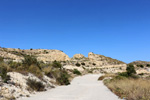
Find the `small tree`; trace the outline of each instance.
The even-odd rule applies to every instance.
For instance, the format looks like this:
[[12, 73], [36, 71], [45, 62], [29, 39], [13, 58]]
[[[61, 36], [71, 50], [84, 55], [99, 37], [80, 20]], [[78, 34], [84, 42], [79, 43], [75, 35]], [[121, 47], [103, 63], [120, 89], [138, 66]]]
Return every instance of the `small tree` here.
[[130, 64], [131, 65], [128, 65], [126, 69], [128, 76], [131, 76], [132, 74], [136, 74], [136, 72], [134, 66]]

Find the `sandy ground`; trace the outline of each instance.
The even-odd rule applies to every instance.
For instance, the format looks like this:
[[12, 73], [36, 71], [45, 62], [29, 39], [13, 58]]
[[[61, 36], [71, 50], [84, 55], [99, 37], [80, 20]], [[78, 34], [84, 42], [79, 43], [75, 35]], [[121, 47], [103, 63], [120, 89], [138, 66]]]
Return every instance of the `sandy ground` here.
[[100, 75], [101, 74], [97, 75], [89, 74], [90, 75], [81, 76], [74, 78], [70, 85], [66, 86], [60, 86], [45, 92], [38, 93], [28, 98], [21, 98], [18, 100], [120, 100], [117, 96], [110, 91], [102, 82], [103, 81], [97, 81], [97, 80]]

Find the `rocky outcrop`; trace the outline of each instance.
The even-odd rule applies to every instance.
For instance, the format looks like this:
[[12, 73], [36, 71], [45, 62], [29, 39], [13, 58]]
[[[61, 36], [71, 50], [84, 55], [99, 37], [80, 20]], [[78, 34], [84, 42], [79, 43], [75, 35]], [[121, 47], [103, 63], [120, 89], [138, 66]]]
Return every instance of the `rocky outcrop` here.
[[144, 61], [134, 61], [128, 64], [139, 65], [145, 65], [150, 64], [150, 62]]
[[[64, 52], [57, 50], [47, 50], [45, 51], [46, 53], [37, 54], [37, 59], [41, 61], [47, 62], [52, 61], [56, 61], [54, 60], [59, 61], [67, 61], [68, 60], [69, 62], [70, 58], [68, 57], [69, 56], [64, 53]], [[44, 51], [43, 50], [43, 52], [44, 52]]]
[[114, 59], [112, 59], [112, 58], [101, 55], [95, 54], [92, 52], [91, 51], [88, 55], [88, 59], [92, 62], [97, 64], [98, 66], [105, 65], [111, 65], [122, 64], [126, 64], [124, 62]]
[[56, 86], [51, 83], [55, 81], [54, 79], [50, 79], [50, 78], [44, 75], [42, 80], [38, 78], [34, 75], [29, 73], [28, 75], [24, 75], [16, 72], [8, 72], [10, 73], [6, 73], [10, 76], [10, 81], [7, 83], [3, 83], [0, 88], [1, 92], [0, 90], [0, 94], [3, 96], [1, 97], [9, 100], [13, 100], [15, 98], [30, 96], [30, 94], [34, 93], [36, 91], [30, 91], [28, 90], [27, 79], [35, 80], [39, 82], [43, 83], [43, 84], [45, 87], [46, 89]]
[[81, 54], [76, 54], [72, 57], [75, 59], [80, 59], [85, 58], [85, 56]]
[[70, 65], [66, 65], [62, 67], [65, 69], [70, 70], [72, 70], [77, 69], [78, 71], [83, 72], [85, 70], [81, 67], [79, 67]]
[[6, 61], [8, 60], [12, 60], [17, 62], [21, 62], [23, 60], [25, 55], [32, 55], [38, 58], [37, 59], [37, 60], [45, 62], [49, 62], [57, 60], [55, 61], [65, 61], [70, 60], [69, 56], [64, 53], [63, 51], [57, 50], [40, 49], [36, 49], [24, 50], [19, 49], [5, 48], [0, 48], [0, 57], [3, 57]]
[[15, 61], [20, 62], [23, 60], [23, 57], [16, 55], [7, 51], [7, 49], [4, 49], [0, 48], [0, 57], [3, 57], [5, 59], [10, 59]]

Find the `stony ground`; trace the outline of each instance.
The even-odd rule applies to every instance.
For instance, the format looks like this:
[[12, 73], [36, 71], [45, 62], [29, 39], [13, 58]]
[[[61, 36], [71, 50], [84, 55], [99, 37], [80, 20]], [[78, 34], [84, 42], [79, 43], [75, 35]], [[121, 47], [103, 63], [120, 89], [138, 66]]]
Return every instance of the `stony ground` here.
[[103, 81], [97, 81], [97, 80], [100, 75], [101, 74], [93, 74], [95, 75], [90, 74], [89, 75], [81, 76], [74, 78], [70, 85], [66, 86], [60, 86], [54, 89], [49, 90], [49, 91], [38, 93], [37, 94], [32, 96], [28, 98], [21, 98], [18, 100], [120, 100], [117, 96], [110, 91], [102, 82]]

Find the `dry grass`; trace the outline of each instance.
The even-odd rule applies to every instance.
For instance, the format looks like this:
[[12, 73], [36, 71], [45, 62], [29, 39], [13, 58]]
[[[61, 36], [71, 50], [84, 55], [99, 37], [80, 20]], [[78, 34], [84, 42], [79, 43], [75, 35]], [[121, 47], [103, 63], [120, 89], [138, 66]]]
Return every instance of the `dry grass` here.
[[136, 79], [137, 80], [133, 79], [130, 79], [126, 78], [122, 80], [117, 80], [109, 81], [109, 83], [107, 79], [107, 83], [105, 80], [104, 82], [109, 89], [120, 97], [122, 98], [126, 98], [128, 100], [150, 100], [150, 80]]

